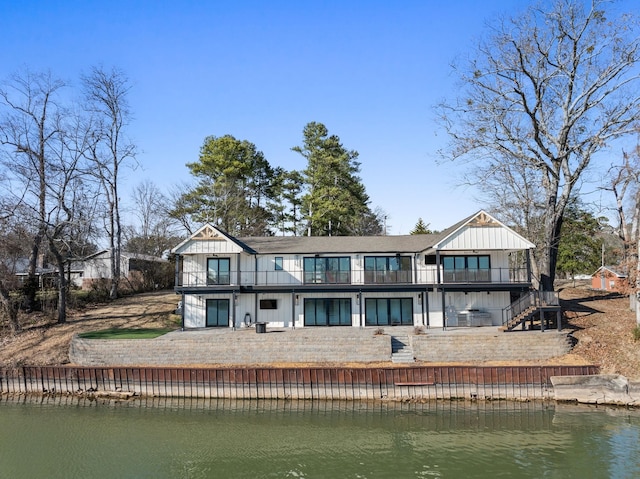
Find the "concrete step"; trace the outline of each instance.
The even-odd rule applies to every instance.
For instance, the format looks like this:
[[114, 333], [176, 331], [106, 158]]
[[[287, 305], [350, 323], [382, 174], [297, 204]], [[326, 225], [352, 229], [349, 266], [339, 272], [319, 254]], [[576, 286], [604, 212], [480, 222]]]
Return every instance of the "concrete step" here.
[[404, 336], [391, 336], [391, 340], [392, 352], [394, 353], [400, 351], [401, 351], [406, 348], [409, 347], [409, 340], [407, 335], [402, 335]]
[[415, 361], [414, 357], [410, 354], [406, 354], [400, 355], [398, 353], [392, 354], [391, 359], [392, 363], [414, 363]]
[[415, 362], [413, 351], [410, 345], [409, 339], [407, 335], [400, 335], [396, 336], [391, 336], [391, 342], [392, 348], [391, 361], [394, 363], [411, 363]]

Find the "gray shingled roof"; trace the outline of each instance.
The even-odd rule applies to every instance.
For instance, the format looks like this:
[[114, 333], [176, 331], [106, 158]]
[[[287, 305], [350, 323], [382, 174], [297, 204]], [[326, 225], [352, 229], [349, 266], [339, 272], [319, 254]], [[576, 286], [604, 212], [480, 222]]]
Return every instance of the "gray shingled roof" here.
[[238, 243], [259, 254], [315, 254], [326, 253], [330, 254], [339, 253], [416, 253], [425, 251], [431, 248], [454, 231], [474, 217], [477, 213], [436, 234], [388, 236], [335, 236], [331, 237], [323, 236], [300, 236], [248, 237], [236, 238]]
[[404, 236], [372, 236], [362, 237], [346, 236], [322, 237], [314, 236], [310, 237], [304, 236], [293, 237], [289, 236], [271, 237], [252, 237], [240, 238], [239, 240], [260, 254], [288, 254], [343, 253], [413, 253], [422, 251], [432, 246], [437, 235], [406, 235]]

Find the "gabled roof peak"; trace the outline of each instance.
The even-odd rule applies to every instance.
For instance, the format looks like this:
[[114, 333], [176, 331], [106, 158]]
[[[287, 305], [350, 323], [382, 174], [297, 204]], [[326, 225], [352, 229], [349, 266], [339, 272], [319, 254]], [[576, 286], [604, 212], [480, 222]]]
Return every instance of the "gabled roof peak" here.
[[204, 225], [192, 235], [191, 239], [201, 240], [224, 241], [227, 239], [218, 229], [208, 223]]

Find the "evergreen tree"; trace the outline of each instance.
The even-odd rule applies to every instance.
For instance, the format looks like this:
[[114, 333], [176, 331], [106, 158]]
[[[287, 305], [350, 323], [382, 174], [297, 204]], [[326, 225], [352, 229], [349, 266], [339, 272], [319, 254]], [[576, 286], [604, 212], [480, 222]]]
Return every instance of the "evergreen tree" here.
[[283, 235], [289, 234], [296, 236], [302, 233], [301, 228], [301, 208], [302, 200], [301, 196], [304, 185], [302, 174], [297, 170], [287, 171], [279, 167], [274, 171], [272, 187], [274, 199], [268, 203], [268, 207], [272, 214], [273, 222], [273, 230], [279, 232]]
[[433, 231], [429, 229], [429, 224], [425, 224], [421, 217], [420, 219], [419, 217], [418, 221], [414, 227], [410, 232], [411, 235], [426, 234], [431, 234], [434, 232]]
[[591, 274], [600, 266], [601, 260], [602, 239], [599, 238], [601, 230], [601, 224], [591, 213], [580, 208], [575, 200], [567, 208], [563, 224], [563, 229], [558, 249], [558, 262], [557, 267], [558, 273], [570, 277], [576, 274]]
[[329, 135], [326, 127], [322, 123], [311, 122], [306, 125], [303, 132], [303, 145], [294, 147], [293, 151], [300, 153], [307, 161], [307, 167], [303, 172], [306, 190], [302, 198], [302, 213], [308, 235], [318, 236], [355, 235], [363, 217], [373, 215], [368, 205], [369, 198], [359, 177], [360, 165], [357, 161], [358, 155], [357, 151], [345, 149], [337, 135]]
[[186, 164], [193, 175], [199, 179], [199, 183], [180, 197], [172, 212], [172, 216], [177, 218], [189, 214], [196, 222], [212, 222], [231, 234], [238, 236], [258, 236], [272, 234], [268, 227], [272, 221], [271, 214], [266, 205], [273, 194], [272, 184], [274, 172], [262, 152], [258, 151], [253, 143], [243, 140], [238, 140], [229, 134], [221, 137], [210, 136], [205, 139], [198, 162]]

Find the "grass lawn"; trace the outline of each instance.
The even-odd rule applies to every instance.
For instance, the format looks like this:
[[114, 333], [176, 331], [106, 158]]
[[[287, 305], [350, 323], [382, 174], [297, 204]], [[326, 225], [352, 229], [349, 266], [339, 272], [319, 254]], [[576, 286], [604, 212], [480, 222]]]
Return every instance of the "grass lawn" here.
[[108, 329], [83, 333], [77, 335], [81, 338], [86, 339], [152, 339], [158, 337], [174, 330], [169, 328], [152, 328], [126, 329], [112, 328], [113, 329]]

